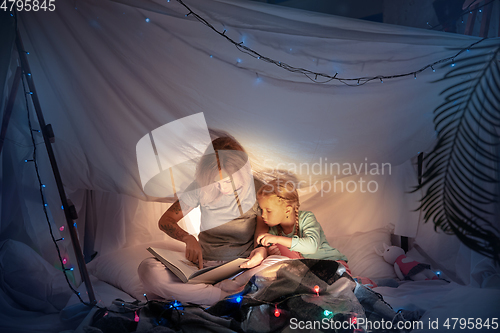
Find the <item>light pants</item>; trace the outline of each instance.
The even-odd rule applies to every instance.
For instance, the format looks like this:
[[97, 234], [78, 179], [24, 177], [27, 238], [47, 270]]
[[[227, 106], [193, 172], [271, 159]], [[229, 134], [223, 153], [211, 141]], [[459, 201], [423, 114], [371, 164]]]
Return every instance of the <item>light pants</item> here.
[[243, 272], [233, 279], [227, 279], [222, 281], [215, 285], [205, 284], [190, 284], [184, 283], [159, 261], [153, 257], [148, 258], [142, 261], [138, 268], [138, 273], [149, 299], [155, 299], [159, 298], [170, 299], [175, 299], [181, 302], [188, 302], [210, 306], [226, 296], [240, 290], [245, 286], [252, 276], [263, 269], [283, 260], [288, 260], [288, 257], [273, 255], [268, 257], [258, 266]]

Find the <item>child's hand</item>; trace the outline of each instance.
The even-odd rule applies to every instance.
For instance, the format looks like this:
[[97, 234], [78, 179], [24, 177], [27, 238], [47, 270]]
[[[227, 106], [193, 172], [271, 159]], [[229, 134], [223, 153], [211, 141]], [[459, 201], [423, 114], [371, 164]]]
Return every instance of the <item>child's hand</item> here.
[[269, 234], [270, 233], [266, 233], [261, 235], [257, 238], [257, 243], [258, 243], [264, 246], [268, 246], [277, 243], [277, 236]]
[[267, 250], [267, 252], [269, 256], [272, 255], [281, 255], [280, 249], [275, 245], [270, 246]]

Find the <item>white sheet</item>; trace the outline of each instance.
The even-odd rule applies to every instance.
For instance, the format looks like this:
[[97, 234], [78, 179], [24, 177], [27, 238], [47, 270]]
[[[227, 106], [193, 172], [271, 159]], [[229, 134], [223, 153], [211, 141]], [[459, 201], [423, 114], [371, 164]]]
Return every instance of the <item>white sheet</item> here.
[[[373, 230], [388, 225], [411, 225], [404, 232], [414, 236], [418, 219], [412, 211], [418, 197], [405, 194], [415, 183], [410, 159], [419, 152], [430, 149], [434, 140], [432, 112], [442, 101], [443, 83], [430, 83], [446, 73], [446, 67], [436, 67], [436, 73], [429, 70], [414, 77], [372, 82], [351, 88], [341, 84], [317, 84], [302, 76], [247, 56], [191, 16], [175, 1], [125, 1], [79, 0], [57, 2], [55, 12], [21, 12], [19, 24], [46, 122], [52, 124], [56, 138], [54, 148], [64, 183], [77, 205], [81, 218], [77, 221], [80, 238], [88, 257], [94, 252], [107, 253], [128, 245], [166, 237], [156, 231], [156, 221], [167, 206], [145, 203], [137, 165], [135, 148], [138, 140], [154, 129], [188, 115], [204, 112], [209, 127], [225, 130], [234, 135], [250, 153], [255, 171], [286, 167], [325, 161], [357, 165], [364, 163], [391, 163], [393, 175], [371, 176], [380, 186], [375, 193], [330, 192], [304, 201], [301, 208], [313, 210], [328, 236]], [[389, 75], [414, 71], [430, 63], [457, 54], [452, 48], [465, 48], [479, 38], [379, 24], [241, 1], [203, 0], [186, 0], [187, 4], [209, 20], [218, 30], [226, 29], [228, 35], [265, 55], [294, 66], [346, 77]], [[50, 263], [57, 261], [48, 233], [33, 165], [23, 161], [31, 158], [32, 150], [22, 88], [14, 110], [1, 158], [2, 175], [1, 222], [2, 237], [17, 239], [34, 248]], [[57, 237], [70, 237], [58, 229], [65, 223], [47, 157], [40, 148], [38, 157], [50, 221]], [[332, 181], [336, 173], [298, 171], [299, 177], [307, 182]], [[61, 242], [61, 246], [74, 264], [70, 242]], [[439, 249], [429, 245], [426, 250], [439, 257]], [[6, 88], [10, 87], [13, 71], [12, 67]], [[359, 175], [341, 178], [356, 181]], [[462, 274], [469, 275], [468, 266]]]

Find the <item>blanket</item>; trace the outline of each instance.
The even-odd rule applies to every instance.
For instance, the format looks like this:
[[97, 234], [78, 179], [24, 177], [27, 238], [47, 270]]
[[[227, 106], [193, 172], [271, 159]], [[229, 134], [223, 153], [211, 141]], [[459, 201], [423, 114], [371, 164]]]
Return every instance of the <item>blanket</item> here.
[[[191, 304], [181, 304], [175, 301], [156, 302], [152, 301], [135, 310], [141, 320], [127, 332], [286, 332], [290, 330], [324, 332], [404, 332], [396, 329], [398, 322], [405, 322], [403, 315], [394, 311], [379, 294], [354, 281], [342, 265], [330, 260], [301, 259], [282, 261], [265, 269], [254, 275], [241, 292], [229, 296], [207, 309]], [[85, 332], [107, 332], [100, 329], [106, 321], [116, 320], [116, 316], [110, 315], [96, 320]], [[133, 320], [134, 316], [129, 315], [128, 319], [122, 316], [124, 320]], [[116, 321], [111, 326], [117, 327]]]

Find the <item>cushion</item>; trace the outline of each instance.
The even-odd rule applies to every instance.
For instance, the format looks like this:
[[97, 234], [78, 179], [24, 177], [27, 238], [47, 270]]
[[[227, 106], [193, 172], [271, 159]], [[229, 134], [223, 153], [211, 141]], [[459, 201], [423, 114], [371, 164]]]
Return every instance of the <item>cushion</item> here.
[[9, 303], [13, 307], [36, 312], [55, 313], [59, 312], [66, 304], [72, 293], [61, 270], [57, 269], [51, 265], [28, 245], [14, 240], [11, 239], [0, 242], [0, 296], [4, 302]]
[[329, 242], [332, 247], [336, 248], [348, 258], [348, 265], [352, 272], [353, 276], [367, 277], [373, 279], [391, 278], [396, 279], [397, 277], [395, 273], [393, 265], [391, 265], [375, 252], [374, 248], [382, 248], [384, 243], [391, 244], [391, 227], [385, 227], [366, 232], [359, 232], [349, 235], [345, 235], [332, 237]]
[[146, 249], [149, 247], [163, 248], [178, 251], [184, 251], [185, 247], [181, 241], [173, 240], [148, 243], [124, 248], [114, 252], [97, 257], [87, 265], [88, 271], [97, 278], [114, 286], [124, 291], [133, 297], [140, 300], [144, 300], [144, 296], [145, 291], [138, 274], [137, 270], [140, 263], [145, 259], [153, 255]]

